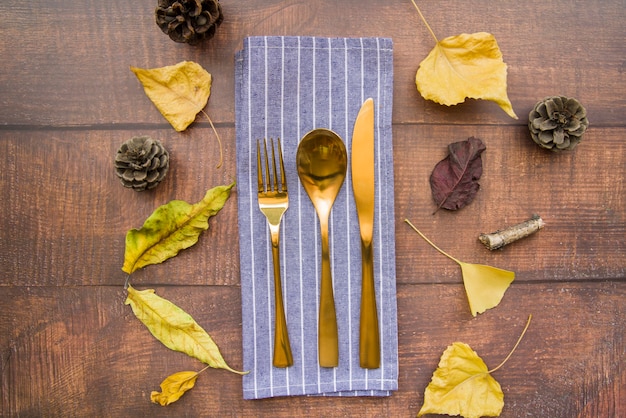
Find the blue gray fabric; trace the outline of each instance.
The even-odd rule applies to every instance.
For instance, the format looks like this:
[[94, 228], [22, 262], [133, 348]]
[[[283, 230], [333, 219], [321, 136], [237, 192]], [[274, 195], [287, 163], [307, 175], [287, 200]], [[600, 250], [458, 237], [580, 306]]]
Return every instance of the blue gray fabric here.
[[[243, 368], [251, 372], [242, 378], [244, 399], [297, 395], [350, 396], [387, 396], [397, 389], [398, 374], [392, 128], [393, 51], [391, 38], [344, 38], [276, 37], [246, 37], [242, 51], [236, 53], [236, 147], [243, 333]], [[353, 196], [350, 171], [332, 210], [330, 224], [330, 250], [339, 335], [339, 366], [335, 368], [318, 367], [317, 334], [321, 249], [319, 223], [314, 208], [299, 181], [295, 164], [295, 153], [301, 137], [314, 128], [329, 128], [343, 138], [349, 152], [354, 122], [361, 105], [369, 96], [375, 101], [376, 199], [374, 238], [374, 269], [382, 353], [380, 369], [368, 370], [359, 367], [359, 320], [361, 281], [361, 261], [359, 228]], [[258, 208], [256, 176], [256, 140], [280, 137], [283, 147], [290, 201], [281, 226], [281, 266], [287, 323], [294, 361], [294, 366], [284, 369], [272, 367], [274, 321], [273, 272], [269, 231], [266, 220]]]

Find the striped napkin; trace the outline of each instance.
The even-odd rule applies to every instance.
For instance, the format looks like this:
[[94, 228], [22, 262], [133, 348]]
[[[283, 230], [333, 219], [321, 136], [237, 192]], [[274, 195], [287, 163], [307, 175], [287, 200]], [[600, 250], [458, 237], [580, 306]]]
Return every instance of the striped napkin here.
[[[251, 373], [243, 377], [243, 397], [249, 399], [296, 395], [353, 396], [386, 396], [397, 389], [398, 369], [395, 269], [393, 167], [391, 118], [393, 69], [392, 40], [384, 38], [250, 37], [245, 39], [243, 49], [236, 54], [236, 141], [243, 334], [243, 367]], [[339, 365], [335, 368], [322, 368], [318, 366], [317, 339], [321, 252], [319, 222], [313, 206], [299, 181], [294, 157], [301, 137], [313, 128], [330, 128], [343, 138], [349, 152], [354, 122], [363, 101], [370, 96], [375, 101], [376, 201], [374, 236], [374, 266], [381, 346], [381, 365], [379, 369], [367, 370], [359, 367], [359, 321], [361, 282], [361, 254], [359, 230], [349, 168], [345, 182], [333, 207], [330, 222], [330, 252], [339, 335]], [[289, 193], [289, 206], [281, 226], [281, 268], [287, 323], [295, 365], [288, 368], [273, 368], [274, 296], [271, 248], [266, 220], [258, 208], [256, 176], [256, 139], [281, 138]]]

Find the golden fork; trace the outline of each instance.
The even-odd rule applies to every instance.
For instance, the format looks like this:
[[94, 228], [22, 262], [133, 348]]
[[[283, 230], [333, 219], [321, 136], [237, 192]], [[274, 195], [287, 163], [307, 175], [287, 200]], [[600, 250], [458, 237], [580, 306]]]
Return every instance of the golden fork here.
[[[279, 247], [279, 236], [281, 219], [288, 207], [288, 193], [280, 139], [278, 139], [278, 154], [280, 170], [280, 183], [277, 172], [273, 138], [271, 140], [271, 177], [267, 148], [267, 142], [264, 138], [263, 142], [264, 160], [264, 171], [262, 167], [262, 162], [260, 141], [257, 140], [258, 201], [260, 210], [266, 216], [269, 226], [271, 236], [274, 279], [275, 301], [275, 329], [273, 363], [275, 367], [287, 367], [293, 365], [293, 360], [286, 323], [283, 301], [280, 270]], [[265, 183], [263, 177], [263, 171], [265, 175]]]

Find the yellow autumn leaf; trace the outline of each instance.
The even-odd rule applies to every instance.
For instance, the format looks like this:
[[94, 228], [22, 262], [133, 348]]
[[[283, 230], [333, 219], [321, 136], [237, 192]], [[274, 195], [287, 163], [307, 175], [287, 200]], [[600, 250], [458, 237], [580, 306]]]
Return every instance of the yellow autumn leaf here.
[[425, 19], [415, 1], [411, 0], [435, 41], [436, 45], [421, 63], [417, 71], [415, 80], [417, 89], [424, 98], [440, 104], [450, 106], [464, 102], [466, 98], [487, 100], [495, 102], [512, 118], [518, 119], [513, 109], [507, 94], [507, 68], [494, 35], [484, 32], [451, 36], [441, 40], [437, 38]]
[[229, 197], [231, 190], [235, 183], [228, 185], [218, 186], [208, 190], [201, 201], [192, 205], [182, 200], [174, 200], [156, 209], [146, 220], [141, 229], [132, 229], [128, 231], [126, 237], [125, 257], [122, 270], [129, 274], [148, 265], [160, 263], [178, 254], [180, 250], [188, 248], [196, 243], [201, 232], [209, 228], [208, 220], [220, 211]]
[[438, 247], [423, 234], [406, 218], [405, 222], [423, 238], [427, 242], [443, 255], [456, 262], [461, 268], [465, 288], [472, 315], [474, 316], [487, 310], [493, 308], [499, 304], [505, 292], [516, 277], [514, 272], [480, 264], [474, 264], [463, 262], [453, 257], [442, 250]]
[[463, 102], [466, 98], [487, 100], [495, 102], [511, 117], [517, 119], [507, 95], [507, 67], [503, 60], [502, 55], [495, 38], [492, 34], [481, 32], [470, 34], [463, 34], [446, 38], [438, 42], [426, 58], [421, 62], [416, 75], [416, 86], [421, 95], [426, 99], [444, 105], [453, 105]]
[[417, 416], [419, 417], [425, 414], [437, 414], [460, 415], [466, 418], [478, 418], [484, 416], [499, 416], [504, 405], [504, 395], [499, 384], [491, 375], [485, 363], [469, 345], [461, 342], [455, 342], [445, 350], [440, 360], [438, 367], [424, 393], [424, 403]]
[[148, 328], [152, 335], [172, 350], [182, 352], [201, 361], [214, 368], [221, 368], [242, 375], [248, 373], [234, 370], [224, 360], [216, 344], [207, 332], [186, 312], [171, 302], [155, 294], [153, 289], [138, 291], [129, 285], [127, 289], [127, 297], [125, 304], [130, 305], [136, 317]]
[[472, 315], [474, 316], [498, 305], [503, 297], [506, 290], [513, 281], [515, 277], [515, 273], [511, 271], [505, 270], [490, 266], [478, 264], [473, 264], [462, 262], [455, 260], [461, 267], [464, 284]]
[[428, 414], [460, 415], [466, 418], [478, 418], [484, 416], [499, 416], [504, 406], [504, 395], [499, 383], [492, 377], [492, 373], [496, 372], [507, 362], [519, 345], [527, 330], [532, 319], [532, 315], [529, 315], [527, 322], [517, 341], [507, 356], [498, 366], [489, 370], [484, 362], [469, 345], [461, 342], [455, 342], [445, 350], [427, 388], [424, 393], [424, 403], [417, 416]]
[[211, 91], [212, 77], [203, 67], [193, 61], [184, 61], [175, 65], [149, 69], [130, 67], [144, 87], [144, 91], [160, 112], [176, 131], [184, 131], [195, 119], [197, 114], [203, 110], [207, 103]]
[[191, 371], [184, 371], [182, 372], [175, 373], [169, 376], [160, 384], [161, 392], [155, 391], [151, 391], [151, 402], [166, 406], [176, 401], [187, 391], [193, 388], [200, 373]]

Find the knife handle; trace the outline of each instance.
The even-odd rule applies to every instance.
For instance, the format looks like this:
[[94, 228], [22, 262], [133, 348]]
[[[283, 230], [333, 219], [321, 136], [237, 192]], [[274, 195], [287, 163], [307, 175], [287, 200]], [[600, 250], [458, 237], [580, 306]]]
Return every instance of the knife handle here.
[[361, 299], [360, 322], [360, 338], [359, 342], [360, 358], [360, 367], [370, 369], [375, 369], [380, 367], [380, 345], [379, 332], [373, 269], [373, 254], [371, 242], [367, 244], [362, 243], [362, 286]]

